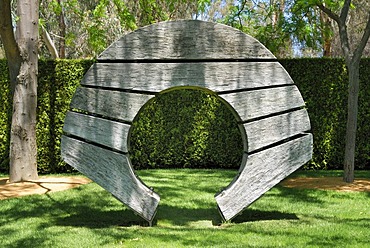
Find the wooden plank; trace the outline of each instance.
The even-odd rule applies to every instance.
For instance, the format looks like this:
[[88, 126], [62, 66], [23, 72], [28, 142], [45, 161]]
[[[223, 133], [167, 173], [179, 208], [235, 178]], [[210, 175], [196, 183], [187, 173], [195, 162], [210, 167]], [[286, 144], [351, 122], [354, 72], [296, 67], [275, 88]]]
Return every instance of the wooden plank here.
[[308, 113], [305, 109], [301, 109], [296, 111], [275, 116], [264, 119], [259, 120], [249, 123], [244, 124], [245, 129], [247, 134], [248, 144], [248, 153], [253, 151], [280, 141], [287, 138], [300, 134], [311, 129], [310, 125]]
[[224, 190], [215, 196], [219, 209], [225, 220], [229, 220], [233, 218], [260, 197], [266, 192], [277, 184], [283, 179], [311, 159], [312, 155], [312, 134], [308, 134], [302, 137], [285, 143], [249, 156], [245, 161], [246, 165], [237, 178]]
[[284, 111], [304, 106], [304, 102], [298, 89], [295, 85], [290, 86], [262, 89], [258, 90], [233, 93], [220, 95], [223, 99], [227, 101], [235, 110], [239, 115], [242, 121], [246, 121], [252, 119], [257, 118]]
[[[226, 94], [220, 96], [229, 103], [237, 112], [243, 121], [295, 108], [304, 106], [304, 102], [297, 87], [291, 86], [272, 88]], [[124, 92], [120, 92], [98, 89], [79, 87], [76, 92], [72, 100], [71, 107], [97, 114], [126, 121], [132, 121], [142, 106], [150, 99], [155, 96], [149, 95]]]
[[133, 210], [145, 219], [151, 223], [155, 215], [160, 198], [156, 193], [151, 190], [140, 181], [136, 177], [131, 167], [129, 159], [124, 155], [89, 144], [66, 136], [62, 136], [61, 150], [64, 161], [84, 174], [108, 191], [124, 204]]
[[106, 49], [98, 58], [102, 60], [129, 60], [152, 59], [189, 59], [193, 60], [214, 59], [234, 59], [257, 58], [268, 58], [275, 59], [275, 56], [258, 41], [252, 37], [238, 30], [226, 25], [196, 20], [181, 20], [179, 21], [173, 21], [163, 22], [144, 27], [126, 35]]
[[127, 142], [130, 125], [87, 115], [74, 112], [67, 112], [63, 129], [64, 132], [68, 134], [80, 137], [86, 140], [95, 142], [95, 143], [103, 145], [122, 152], [128, 152]]
[[286, 70], [277, 62], [221, 62], [217, 63], [208, 62], [204, 63], [95, 63], [86, 74], [81, 83], [83, 85], [118, 89], [157, 92], [173, 87], [182, 86], [197, 86], [209, 89], [213, 91], [218, 92], [237, 90], [278, 85], [294, 84]]
[[98, 89], [91, 88], [79, 87], [76, 91], [71, 103], [71, 107], [92, 113], [117, 119], [124, 121], [132, 122], [134, 118], [142, 106], [149, 100], [155, 96], [149, 95], [133, 93], [113, 91]]

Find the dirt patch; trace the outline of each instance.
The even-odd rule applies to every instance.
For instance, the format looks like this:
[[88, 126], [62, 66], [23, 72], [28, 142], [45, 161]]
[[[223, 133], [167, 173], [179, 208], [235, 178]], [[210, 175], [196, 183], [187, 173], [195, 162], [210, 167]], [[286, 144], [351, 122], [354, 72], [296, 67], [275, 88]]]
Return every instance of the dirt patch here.
[[[69, 177], [42, 177], [38, 180], [18, 183], [9, 183], [8, 178], [0, 178], [0, 200], [14, 197], [18, 197], [35, 194], [47, 194], [53, 192], [65, 190], [80, 186], [91, 182], [92, 181], [84, 177], [73, 176]], [[323, 190], [352, 191], [370, 192], [370, 179], [357, 179], [352, 183], [344, 183], [341, 177], [308, 178], [304, 177], [300, 178], [293, 178], [284, 180], [281, 184], [283, 187], [292, 188], [318, 189]]]
[[83, 177], [72, 176], [74, 177], [42, 177], [38, 180], [16, 183], [9, 183], [8, 178], [0, 178], [0, 200], [9, 198], [14, 197], [19, 197], [34, 194], [46, 194], [52, 192], [60, 191], [70, 189], [90, 182], [92, 181], [88, 179]]
[[343, 177], [334, 177], [312, 178], [301, 178], [293, 178], [284, 180], [281, 184], [283, 187], [294, 188], [317, 189], [328, 190], [347, 191], [351, 191], [370, 192], [370, 179], [357, 179], [352, 183], [347, 183], [343, 182]]

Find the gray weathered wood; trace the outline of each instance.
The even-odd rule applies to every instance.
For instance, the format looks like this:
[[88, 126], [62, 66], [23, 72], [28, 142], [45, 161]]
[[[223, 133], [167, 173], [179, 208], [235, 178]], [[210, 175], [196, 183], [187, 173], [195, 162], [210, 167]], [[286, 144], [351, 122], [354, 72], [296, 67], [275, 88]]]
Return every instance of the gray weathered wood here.
[[65, 161], [97, 183], [112, 194], [118, 199], [136, 212], [145, 219], [150, 222], [153, 221], [160, 198], [156, 193], [151, 190], [140, 181], [136, 177], [132, 170], [129, 159], [124, 155], [89, 144], [66, 136], [62, 136], [62, 156]]
[[241, 92], [219, 95], [224, 99], [231, 105], [240, 116], [241, 120], [245, 121], [256, 118], [280, 112], [304, 106], [304, 102], [298, 89], [295, 85], [291, 86], [272, 88]]
[[116, 150], [128, 153], [127, 141], [130, 125], [109, 120], [91, 116], [74, 112], [67, 112], [65, 123], [63, 131], [70, 135], [77, 136], [86, 140], [109, 147]]
[[134, 174], [128, 157], [127, 139], [130, 125], [123, 123], [131, 123], [143, 105], [161, 91], [180, 86], [202, 87], [216, 92], [237, 114], [245, 151], [239, 173], [225, 190], [215, 196], [223, 219], [230, 220], [236, 215], [284, 178], [309, 160], [312, 155], [312, 135], [304, 133], [310, 129], [309, 120], [302, 97], [289, 75], [272, 54], [263, 45], [253, 38], [233, 28], [221, 24], [199, 21], [182, 20], [184, 21], [164, 22], [141, 28], [123, 37], [112, 45], [98, 57], [99, 62], [90, 68], [72, 99], [71, 107], [82, 110], [85, 114], [71, 112], [67, 114], [64, 129], [67, 136], [62, 137], [62, 155], [65, 161], [95, 181], [148, 221], [152, 222], [159, 200], [159, 196], [146, 187]]
[[138, 112], [143, 105], [150, 99], [154, 97], [154, 95], [149, 95], [132, 93], [113, 91], [98, 89], [91, 88], [79, 87], [76, 91], [71, 103], [71, 107], [92, 113], [110, 117], [125, 121], [131, 122]]
[[311, 159], [312, 155], [312, 149], [307, 149], [312, 146], [312, 134], [308, 134], [302, 137], [251, 155], [245, 160], [246, 164], [236, 180], [224, 190], [215, 196], [219, 208], [225, 220], [229, 220], [233, 218], [261, 196], [287, 176]]
[[86, 73], [80, 85], [95, 86], [107, 88], [131, 90], [154, 92], [159, 92], [172, 87], [181, 86], [197, 86], [206, 88], [215, 92], [219, 92], [278, 85], [294, 84], [286, 70], [277, 62], [222, 62], [216, 63], [212, 62], [198, 63], [97, 63]]
[[116, 60], [165, 59], [188, 59], [193, 60], [216, 59], [228, 59], [275, 58], [275, 56], [258, 41], [254, 38], [236, 29], [222, 24], [193, 20], [181, 20], [179, 21], [173, 21], [163, 22], [141, 28], [124, 36], [105, 50], [97, 59], [112, 60]]
[[306, 109], [302, 109], [296, 111], [275, 116], [259, 120], [249, 123], [244, 124], [245, 129], [247, 134], [248, 142], [248, 153], [253, 151], [275, 143], [287, 138], [297, 135], [310, 130], [310, 124], [308, 115]]
[[[243, 121], [295, 108], [304, 106], [304, 102], [297, 87], [291, 86], [281, 87], [225, 94], [221, 95], [236, 111]], [[140, 109], [154, 95], [149, 95], [133, 93], [109, 91], [105, 90], [79, 87], [72, 100], [71, 107], [97, 114], [126, 121], [132, 121]]]

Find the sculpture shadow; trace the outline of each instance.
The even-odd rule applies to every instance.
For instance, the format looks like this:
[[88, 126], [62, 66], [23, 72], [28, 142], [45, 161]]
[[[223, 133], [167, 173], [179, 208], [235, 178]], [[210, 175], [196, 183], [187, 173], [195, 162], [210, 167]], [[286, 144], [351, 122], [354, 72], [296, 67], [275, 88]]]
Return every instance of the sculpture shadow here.
[[66, 226], [85, 227], [93, 229], [106, 228], [116, 226], [128, 227], [133, 226], [149, 226], [148, 222], [140, 217], [134, 214], [134, 212], [128, 209], [116, 210], [105, 211], [94, 208], [86, 209], [87, 208], [76, 207], [75, 213], [67, 217], [61, 218], [56, 219], [56, 225], [62, 226]]
[[290, 213], [286, 213], [278, 211], [266, 211], [251, 209], [246, 209], [243, 213], [239, 215], [232, 220], [232, 223], [236, 223], [253, 222], [259, 221], [278, 220], [299, 220], [299, 219], [296, 214]]
[[[69, 210], [74, 213], [66, 217], [56, 219], [56, 225], [65, 226], [73, 226], [93, 228], [104, 228], [114, 226], [128, 227], [133, 226], [140, 226], [145, 227], [150, 226], [148, 222], [137, 215], [130, 209], [104, 211], [93, 207], [89, 208], [82, 205], [77, 205]], [[216, 207], [204, 208], [191, 208], [177, 207], [165, 205], [160, 205], [156, 216], [153, 222], [153, 226], [156, 226], [158, 221], [162, 221], [177, 226], [188, 226], [192, 223], [201, 222], [208, 222], [210, 226], [220, 226], [224, 223]], [[239, 215], [228, 223], [233, 223], [237, 224], [241, 223], [274, 220], [300, 220], [295, 214], [276, 211], [267, 211], [251, 209], [247, 209], [240, 215]]]

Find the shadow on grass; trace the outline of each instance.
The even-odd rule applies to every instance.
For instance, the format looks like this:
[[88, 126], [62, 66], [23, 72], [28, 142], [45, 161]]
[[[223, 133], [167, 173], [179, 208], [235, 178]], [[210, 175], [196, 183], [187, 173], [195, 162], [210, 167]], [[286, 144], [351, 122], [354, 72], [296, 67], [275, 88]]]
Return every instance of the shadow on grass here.
[[[323, 196], [327, 195], [327, 191], [320, 191], [313, 189], [301, 189], [289, 188], [281, 186], [277, 186], [273, 188], [277, 190], [277, 192], [278, 196], [287, 199], [292, 202], [295, 203], [299, 202], [312, 204], [316, 204], [323, 205], [325, 202], [321, 199], [323, 199]], [[274, 193], [269, 193], [270, 197], [274, 195]]]
[[[240, 246], [273, 247], [267, 243], [282, 240], [290, 244], [298, 240], [303, 244], [322, 247], [341, 247], [353, 242], [361, 247], [367, 247], [367, 231], [370, 227], [370, 219], [368, 213], [367, 202], [369, 194], [334, 193], [329, 191], [292, 189], [278, 186], [268, 192], [249, 208], [230, 222], [218, 227], [221, 221], [213, 195], [215, 189], [222, 186], [218, 177], [206, 172], [198, 178], [184, 175], [187, 180], [175, 179], [158, 178], [152, 176], [153, 185], [157, 187], [163, 196], [155, 220], [157, 227], [151, 228], [140, 228], [148, 223], [125, 207], [107, 192], [93, 183], [62, 192], [4, 200], [0, 201], [0, 239], [1, 247], [48, 247], [64, 239], [71, 243], [82, 238], [85, 245], [95, 243], [97, 247], [119, 243], [140, 242], [140, 240], [154, 240], [160, 244], [175, 242], [178, 247], [190, 246], [194, 247], [230, 245], [236, 243]], [[346, 204], [354, 203], [363, 205], [362, 213], [334, 211], [336, 206], [340, 206]], [[208, 180], [213, 183], [208, 185], [202, 182]], [[322, 230], [331, 231], [324, 235]], [[74, 231], [82, 236], [75, 237]], [[255, 240], [266, 240], [260, 243]], [[9, 242], [9, 237], [13, 237]]]
[[104, 211], [97, 209], [92, 208], [88, 209], [84, 208], [84, 209], [77, 207], [72, 215], [64, 218], [57, 218], [55, 222], [56, 225], [65, 226], [86, 227], [94, 229], [95, 228], [106, 228], [116, 226], [128, 227], [131, 226], [148, 226], [148, 222], [140, 217], [135, 215], [133, 211], [127, 209], [121, 210], [116, 210]]
[[[148, 226], [148, 222], [136, 215], [135, 215], [133, 211], [127, 209], [115, 211], [104, 211], [94, 208], [86, 208], [86, 206], [76, 206], [73, 210], [74, 214], [64, 218], [56, 218], [56, 225], [67, 226], [73, 226], [95, 228], [104, 228], [114, 226], [130, 227], [131, 226]], [[175, 226], [188, 226], [191, 222], [208, 221], [214, 226], [219, 226], [222, 224], [222, 220], [216, 208], [207, 208], [193, 209], [169, 206], [162, 206], [160, 205], [156, 216], [153, 223], [154, 226], [160, 221], [168, 222]], [[246, 209], [243, 213], [231, 221], [231, 223], [239, 223], [272, 220], [298, 220], [298, 218], [295, 214], [285, 213], [277, 211], [265, 211]]]
[[280, 212], [278, 211], [265, 211], [250, 209], [246, 209], [243, 213], [239, 215], [231, 221], [234, 223], [254, 222], [256, 221], [277, 220], [299, 220], [299, 219], [296, 214]]

